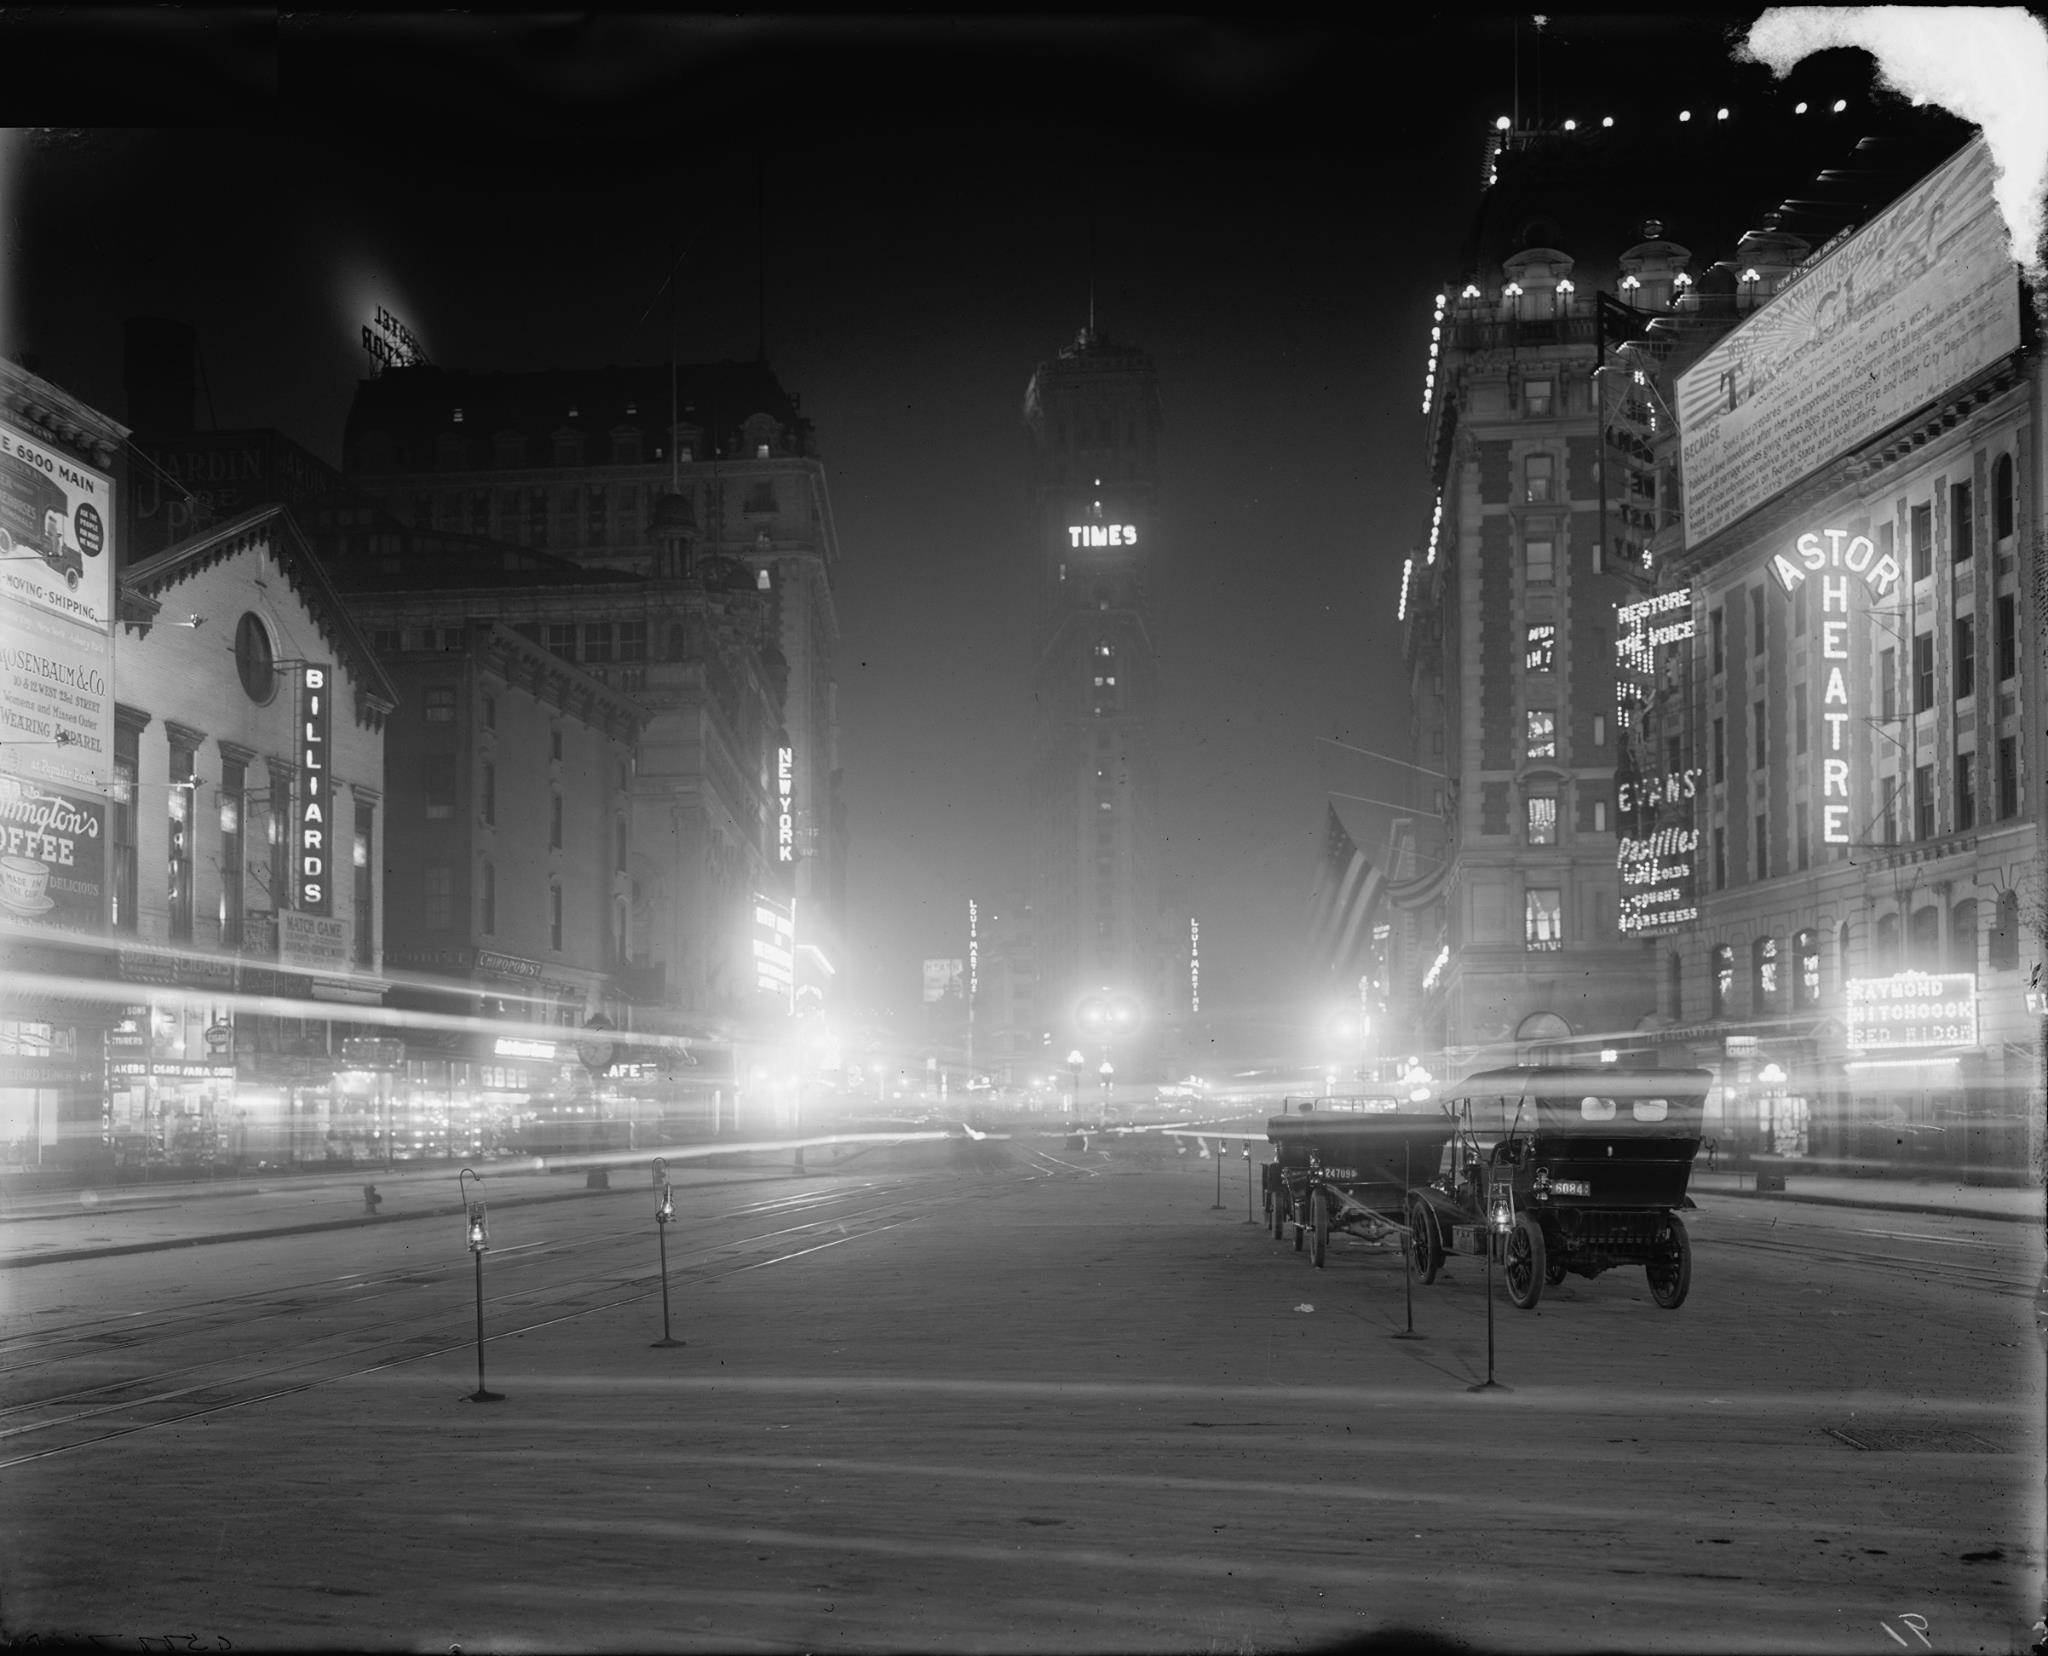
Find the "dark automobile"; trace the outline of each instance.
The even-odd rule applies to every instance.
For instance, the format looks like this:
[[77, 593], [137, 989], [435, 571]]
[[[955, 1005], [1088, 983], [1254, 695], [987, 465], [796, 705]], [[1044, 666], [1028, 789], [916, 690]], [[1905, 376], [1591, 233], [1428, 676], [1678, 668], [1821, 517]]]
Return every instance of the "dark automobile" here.
[[1506, 1069], [1477, 1073], [1446, 1093], [1444, 1105], [1455, 1126], [1434, 1181], [1410, 1198], [1410, 1260], [1423, 1282], [1433, 1281], [1447, 1253], [1493, 1254], [1513, 1303], [1527, 1310], [1569, 1273], [1591, 1278], [1618, 1265], [1641, 1265], [1657, 1305], [1674, 1310], [1688, 1295], [1691, 1271], [1691, 1242], [1677, 1210], [1693, 1206], [1686, 1194], [1711, 1076], [1703, 1070], [1602, 1067]]
[[1417, 1105], [1389, 1094], [1284, 1101], [1282, 1115], [1268, 1119], [1267, 1133], [1275, 1154], [1264, 1167], [1266, 1210], [1275, 1240], [1283, 1237], [1292, 1223], [1296, 1251], [1308, 1246], [1312, 1265], [1323, 1266], [1332, 1231], [1348, 1232], [1370, 1242], [1399, 1234], [1412, 1181], [1425, 1181], [1435, 1172], [1452, 1129], [1451, 1119], [1434, 1104]]

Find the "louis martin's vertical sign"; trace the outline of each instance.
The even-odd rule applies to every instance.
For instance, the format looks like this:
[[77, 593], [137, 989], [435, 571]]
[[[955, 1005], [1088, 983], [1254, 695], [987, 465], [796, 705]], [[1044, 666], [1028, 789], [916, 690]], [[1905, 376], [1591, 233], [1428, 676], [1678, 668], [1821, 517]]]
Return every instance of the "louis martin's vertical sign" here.
[[301, 670], [299, 763], [302, 777], [297, 810], [294, 894], [293, 907], [304, 913], [327, 915], [332, 912], [332, 881], [329, 876], [332, 803], [330, 794], [331, 664], [309, 664]]

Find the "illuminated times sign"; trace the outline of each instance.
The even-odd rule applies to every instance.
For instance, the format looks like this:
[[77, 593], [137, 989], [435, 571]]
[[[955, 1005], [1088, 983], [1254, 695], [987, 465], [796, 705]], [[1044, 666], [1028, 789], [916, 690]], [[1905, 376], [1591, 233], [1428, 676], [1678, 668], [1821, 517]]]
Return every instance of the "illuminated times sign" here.
[[1137, 545], [1138, 531], [1136, 526], [1127, 524], [1092, 524], [1069, 526], [1070, 546], [1077, 549], [1087, 547], [1123, 547]]
[[331, 668], [328, 664], [308, 664], [301, 670], [300, 707], [300, 755], [301, 781], [295, 819], [294, 907], [305, 914], [328, 915], [332, 910], [332, 881], [330, 875], [332, 816], [330, 765], [331, 699], [330, 692]]

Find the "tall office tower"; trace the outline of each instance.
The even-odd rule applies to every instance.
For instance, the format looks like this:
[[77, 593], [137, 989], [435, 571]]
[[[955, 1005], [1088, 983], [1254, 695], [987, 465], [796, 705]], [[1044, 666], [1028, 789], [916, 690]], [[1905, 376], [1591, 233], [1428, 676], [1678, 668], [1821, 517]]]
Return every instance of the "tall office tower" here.
[[1030, 447], [1034, 547], [1040, 571], [1032, 679], [1037, 720], [1032, 786], [1033, 888], [1041, 1011], [1050, 1050], [1083, 1052], [1091, 1076], [1111, 1062], [1120, 1081], [1147, 1078], [1174, 1000], [1167, 974], [1175, 939], [1165, 935], [1160, 905], [1163, 871], [1155, 736], [1157, 681], [1149, 579], [1159, 552], [1159, 440], [1162, 418], [1155, 368], [1146, 354], [1086, 329], [1033, 375], [1023, 406]]

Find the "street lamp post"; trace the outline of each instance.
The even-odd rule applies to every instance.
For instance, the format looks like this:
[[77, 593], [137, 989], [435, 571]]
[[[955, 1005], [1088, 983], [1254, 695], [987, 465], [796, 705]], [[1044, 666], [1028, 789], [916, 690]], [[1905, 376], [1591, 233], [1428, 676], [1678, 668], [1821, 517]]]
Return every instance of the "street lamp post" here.
[[1100, 1066], [1099, 1071], [1103, 1093], [1102, 1110], [1103, 1119], [1106, 1124], [1112, 1110], [1113, 1066], [1106, 1058]]
[[1071, 1076], [1069, 1111], [1070, 1116], [1078, 1117], [1078, 1091], [1081, 1068], [1085, 1060], [1082, 1052], [1078, 1048], [1070, 1050], [1066, 1060]]

